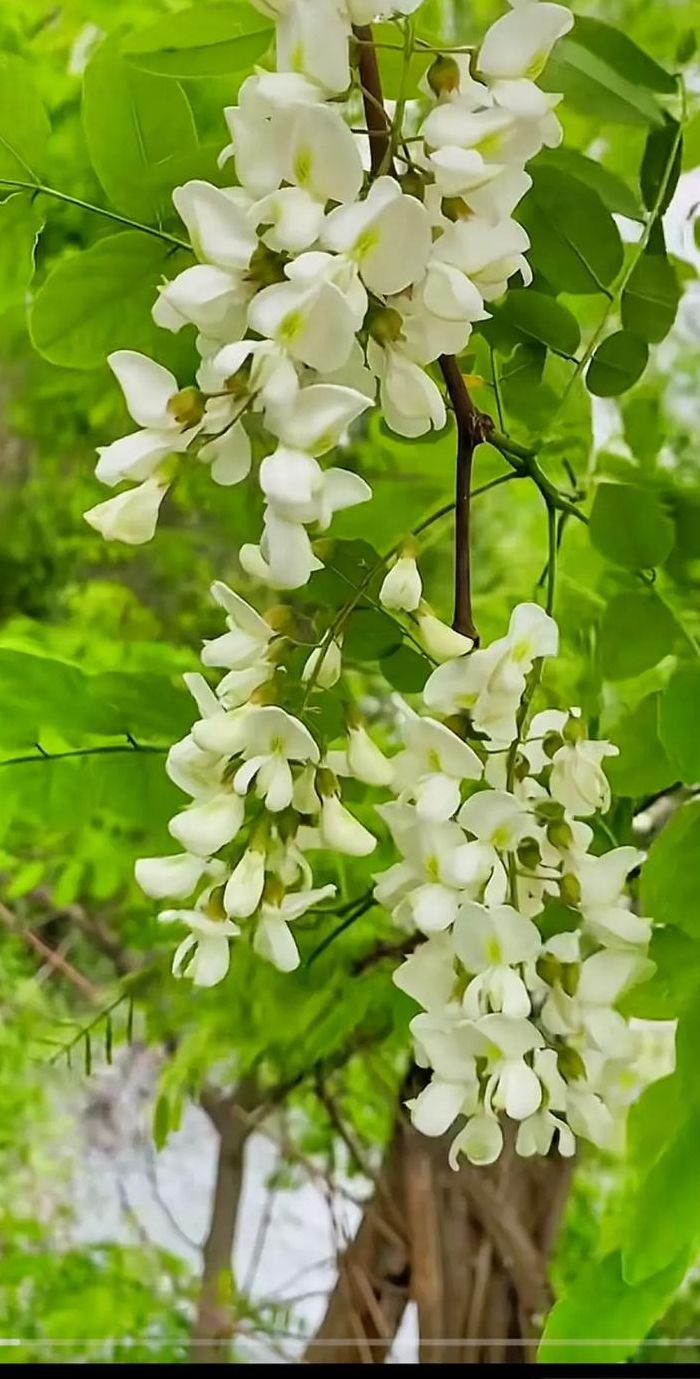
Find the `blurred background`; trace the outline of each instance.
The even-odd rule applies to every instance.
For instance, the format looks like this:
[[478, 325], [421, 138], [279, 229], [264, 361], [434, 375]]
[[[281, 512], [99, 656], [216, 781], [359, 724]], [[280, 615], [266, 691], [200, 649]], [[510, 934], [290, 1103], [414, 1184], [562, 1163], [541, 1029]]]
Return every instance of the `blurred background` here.
[[[123, 433], [127, 414], [88, 324], [76, 347], [76, 368], [53, 364], [35, 352], [27, 330], [22, 264], [0, 277], [0, 1143], [0, 1358], [7, 1361], [188, 1362], [208, 1287], [208, 1334], [220, 1324], [223, 1338], [214, 1358], [286, 1360], [298, 1356], [325, 1312], [340, 1249], [357, 1226], [390, 1125], [402, 1073], [409, 1005], [391, 985], [389, 963], [364, 964], [367, 951], [390, 937], [377, 914], [357, 920], [294, 984], [240, 952], [227, 983], [213, 992], [185, 991], [168, 977], [169, 940], [131, 878], [135, 857], [168, 850], [166, 824], [178, 797], [163, 774], [163, 748], [190, 726], [189, 700], [177, 687], [180, 673], [196, 667], [201, 639], [221, 630], [206, 591], [214, 576], [245, 590], [235, 553], [260, 522], [251, 487], [217, 489], [204, 472], [188, 474], [175, 488], [152, 544], [135, 550], [106, 545], [81, 518], [103, 495], [94, 479], [95, 447]], [[675, 324], [638, 387], [619, 404], [575, 407], [560, 446], [575, 483], [600, 474], [652, 473], [676, 517], [678, 540], [666, 573], [669, 593], [697, 621], [700, 560], [697, 439], [700, 416], [700, 301], [693, 225], [700, 194], [700, 126], [696, 117], [686, 142], [686, 163], [667, 220], [667, 241], [686, 291]], [[102, 206], [106, 195], [91, 169], [80, 119], [83, 72], [99, 45], [187, 7], [164, 0], [0, 0], [0, 53], [25, 57], [51, 118], [50, 185]], [[557, 608], [568, 646], [555, 688], [594, 710], [603, 728], [628, 725], [617, 790], [626, 800], [654, 794], [653, 773], [637, 785], [639, 741], [650, 749], [639, 707], [656, 685], [653, 672], [605, 689], [587, 649], [611, 590], [609, 569], [582, 532], [566, 530]], [[382, 551], [452, 495], [453, 441], [449, 434], [417, 447], [395, 439], [373, 420], [348, 457], [374, 485], [375, 502], [336, 522], [346, 559], [360, 569], [368, 544]], [[533, 596], [546, 555], [541, 505], [528, 484], [507, 484], [475, 500], [474, 566], [478, 620], [484, 641], [502, 633], [512, 603]], [[614, 1218], [621, 1187], [619, 1160], [613, 1155], [582, 1163], [555, 1264], [555, 1280], [571, 1278]], [[618, 24], [670, 71], [697, 16], [696, 0], [579, 0], [576, 10]], [[38, 244], [37, 285], [57, 266], [115, 229], [99, 216], [38, 198], [35, 213], [48, 219]], [[641, 159], [645, 130], [606, 123], [581, 102], [563, 113], [569, 141], [625, 178]], [[221, 111], [236, 95], [226, 74], [183, 82], [210, 163], [227, 137]], [[491, 0], [428, 0], [436, 31], [467, 42], [503, 9]], [[432, 527], [420, 552], [425, 581], [438, 614], [451, 615], [450, 521]], [[130, 732], [148, 750], [76, 755], [88, 732], [98, 743], [114, 699], [130, 705]], [[658, 1333], [680, 1339], [676, 1357], [700, 1359], [683, 1341], [700, 1332], [700, 1296], [692, 1276]], [[235, 1239], [234, 1268], [224, 1297], [206, 1280], [215, 1223]], [[492, 411], [495, 400], [477, 352], [471, 363], [475, 401]], [[171, 337], [150, 343], [164, 361], [187, 368], [187, 345]], [[415, 1326], [409, 1309], [391, 1356], [415, 1360]], [[486, 484], [502, 472], [503, 460], [484, 446], [478, 456], [476, 484]], [[147, 311], [154, 287], [124, 281], [125, 309]], [[659, 1075], [669, 1066], [668, 1031], [661, 1025], [648, 1046]], [[307, 955], [338, 925], [337, 917], [308, 922]], [[386, 708], [360, 665], [357, 682], [378, 723]], [[46, 658], [52, 661], [52, 708], [45, 697]], [[690, 58], [687, 82], [700, 90], [700, 68]], [[396, 687], [410, 690], [410, 666], [402, 668]], [[634, 221], [617, 216], [626, 238], [634, 238]], [[261, 1086], [273, 1110], [260, 1121]], [[343, 600], [330, 579], [322, 600]]]

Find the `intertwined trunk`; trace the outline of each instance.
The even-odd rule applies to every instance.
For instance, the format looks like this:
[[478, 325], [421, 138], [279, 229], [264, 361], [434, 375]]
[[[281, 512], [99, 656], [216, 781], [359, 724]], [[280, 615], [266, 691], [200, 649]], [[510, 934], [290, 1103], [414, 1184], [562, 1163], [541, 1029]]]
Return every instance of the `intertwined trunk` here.
[[408, 1301], [414, 1301], [418, 1312], [421, 1362], [486, 1363], [531, 1361], [542, 1316], [552, 1302], [546, 1269], [567, 1194], [570, 1166], [559, 1158], [522, 1160], [508, 1144], [496, 1165], [477, 1169], [464, 1163], [457, 1174], [447, 1164], [448, 1140], [426, 1140], [401, 1116], [356, 1237], [346, 1250], [324, 1320], [304, 1358], [311, 1363], [384, 1363]]

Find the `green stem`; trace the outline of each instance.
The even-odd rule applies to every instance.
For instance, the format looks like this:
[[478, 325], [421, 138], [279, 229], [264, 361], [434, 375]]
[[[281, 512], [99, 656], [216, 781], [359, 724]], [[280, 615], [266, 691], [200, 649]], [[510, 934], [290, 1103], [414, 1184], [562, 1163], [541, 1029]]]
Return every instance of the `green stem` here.
[[155, 754], [162, 755], [168, 753], [169, 747], [142, 745], [131, 741], [128, 745], [117, 744], [70, 750], [56, 753], [48, 753], [37, 744], [37, 752], [0, 761], [0, 767], [28, 764], [44, 761], [53, 761], [102, 755], [125, 754]]
[[557, 511], [551, 503], [547, 503], [548, 539], [548, 555], [546, 601], [545, 607], [548, 614], [553, 615], [555, 598], [558, 546]]
[[146, 225], [105, 208], [93, 204], [43, 184], [4, 178], [0, 178], [0, 187], [8, 187], [16, 190], [29, 192], [35, 195], [40, 194], [77, 207], [83, 210], [99, 215], [112, 221], [156, 238], [177, 248], [193, 253], [192, 247], [189, 243], [155, 227]]

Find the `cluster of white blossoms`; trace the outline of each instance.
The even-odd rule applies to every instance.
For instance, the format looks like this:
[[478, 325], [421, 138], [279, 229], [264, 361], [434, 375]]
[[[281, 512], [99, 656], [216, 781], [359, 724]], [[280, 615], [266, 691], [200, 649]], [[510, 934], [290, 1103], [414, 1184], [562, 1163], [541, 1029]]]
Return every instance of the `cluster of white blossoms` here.
[[[376, 898], [418, 945], [395, 973], [396, 984], [423, 1008], [411, 1022], [417, 1060], [432, 1076], [411, 1107], [413, 1122], [428, 1135], [441, 1135], [463, 1117], [449, 1156], [490, 1164], [502, 1151], [505, 1118], [514, 1123], [519, 1154], [573, 1153], [577, 1135], [604, 1146], [613, 1132], [615, 1110], [630, 1098], [634, 1033], [616, 1006], [626, 989], [648, 973], [649, 922], [634, 912], [628, 882], [643, 855], [627, 846], [597, 856], [591, 819], [611, 803], [602, 761], [616, 749], [588, 739], [578, 711], [548, 710], [529, 719], [529, 704], [543, 661], [559, 650], [556, 622], [535, 603], [516, 607], [507, 634], [482, 650], [438, 620], [425, 603], [413, 547], [406, 545], [387, 571], [378, 598], [391, 615], [409, 621], [436, 665], [425, 686], [421, 713], [402, 707], [402, 749], [389, 759], [351, 713], [344, 747], [323, 754], [308, 725], [282, 705], [294, 705], [289, 609], [259, 613], [221, 582], [212, 591], [227, 615], [228, 631], [203, 647], [204, 667], [225, 672], [214, 692], [201, 674], [185, 677], [201, 714], [188, 735], [170, 751], [166, 770], [191, 801], [168, 826], [184, 852], [138, 862], [137, 878], [149, 897], [181, 903], [159, 917], [189, 930], [175, 955], [174, 971], [208, 987], [227, 975], [231, 940], [242, 936], [279, 969], [291, 972], [300, 960], [291, 924], [335, 893], [334, 884], [315, 884], [309, 853], [369, 856], [377, 839], [342, 803], [338, 777], [349, 776], [395, 795], [377, 808], [402, 859], [376, 878]], [[415, 138], [389, 125], [381, 162], [347, 120], [358, 107], [358, 60], [370, 21], [391, 16], [406, 29], [408, 53], [415, 0], [252, 0], [276, 25], [276, 71], [258, 69], [242, 84], [238, 105], [226, 112], [237, 185], [222, 189], [199, 180], [176, 189], [173, 197], [198, 261], [161, 287], [152, 315], [167, 330], [195, 327], [200, 364], [195, 383], [182, 387], [168, 369], [129, 350], [109, 357], [138, 430], [101, 450], [96, 474], [119, 493], [86, 515], [104, 537], [139, 544], [153, 536], [161, 503], [187, 454], [209, 466], [215, 483], [236, 484], [254, 472], [265, 501], [262, 540], [238, 553], [243, 570], [272, 589], [298, 589], [320, 565], [313, 535], [327, 529], [335, 512], [368, 500], [371, 490], [359, 474], [321, 461], [343, 442], [349, 427], [378, 400], [386, 423], [401, 436], [417, 437], [447, 421], [436, 365], [442, 355], [458, 355], [516, 272], [528, 283], [527, 236], [512, 214], [531, 182], [524, 165], [544, 146], [559, 143], [556, 100], [534, 83], [556, 41], [571, 28], [572, 15], [560, 5], [519, 0], [491, 27], [478, 51], [434, 56], [424, 87], [431, 106]], [[304, 666], [305, 696], [333, 686], [342, 674], [342, 649], [331, 627]]]
[[[579, 712], [548, 710], [535, 714], [526, 729], [522, 703], [533, 668], [558, 652], [557, 624], [538, 605], [524, 604], [514, 609], [508, 634], [484, 649], [452, 659], [434, 670], [424, 689], [424, 705], [449, 717], [449, 722], [410, 714], [403, 724], [404, 750], [393, 760], [395, 800], [378, 808], [403, 859], [379, 876], [374, 895], [390, 910], [397, 925], [426, 937], [395, 973], [395, 983], [423, 1008], [411, 1023], [417, 1062], [432, 1073], [429, 1084], [409, 1106], [414, 1124], [427, 1135], [444, 1135], [458, 1118], [465, 1118], [449, 1153], [455, 1167], [462, 1152], [475, 1164], [493, 1163], [503, 1147], [503, 1114], [515, 1123], [515, 1145], [519, 1155], [546, 1154], [555, 1140], [561, 1155], [573, 1155], [577, 1135], [604, 1147], [612, 1142], [616, 1113], [637, 1093], [639, 1081], [629, 1072], [639, 1038], [615, 1006], [624, 992], [652, 970], [646, 955], [652, 925], [632, 910], [627, 880], [645, 856], [634, 847], [618, 847], [600, 856], [590, 853], [595, 831], [585, 820], [610, 807], [610, 792], [601, 762], [617, 750], [608, 743], [587, 740]], [[411, 608], [415, 591], [406, 563], [399, 574]], [[390, 591], [398, 599], [399, 577]]]
[[[213, 597], [227, 613], [227, 632], [205, 644], [201, 659], [206, 667], [227, 670], [214, 692], [200, 673], [184, 677], [201, 716], [186, 737], [171, 748], [165, 765], [170, 778], [192, 801], [170, 821], [169, 832], [185, 851], [176, 855], [143, 859], [136, 863], [136, 878], [146, 894], [155, 899], [188, 900], [187, 907], [163, 911], [160, 921], [184, 923], [190, 931], [175, 953], [173, 971], [204, 987], [218, 984], [229, 970], [229, 941], [245, 932], [258, 953], [284, 972], [299, 966], [299, 953], [289, 925], [336, 892], [335, 884], [315, 886], [307, 852], [321, 850], [352, 856], [369, 855], [377, 839], [342, 804], [337, 776], [322, 760], [318, 745], [307, 726], [274, 701], [280, 696], [275, 680], [290, 644], [275, 628], [274, 610], [267, 621], [222, 582], [212, 585]], [[375, 768], [385, 760], [360, 726], [350, 730], [350, 760], [372, 759]]]
[[261, 541], [241, 548], [240, 562], [248, 574], [275, 589], [301, 588], [319, 565], [311, 537], [327, 529], [336, 511], [368, 501], [372, 491], [359, 474], [319, 461], [342, 442], [349, 428], [379, 397], [385, 421], [398, 434], [412, 438], [445, 425], [447, 412], [434, 367], [440, 356], [461, 353], [489, 301], [501, 295], [516, 272], [528, 283], [527, 234], [511, 215], [531, 183], [523, 165], [545, 145], [557, 144], [561, 133], [553, 108], [558, 99], [534, 84], [555, 42], [574, 22], [568, 8], [535, 0], [519, 4], [490, 27], [479, 52], [434, 57], [424, 88], [432, 106], [414, 140], [393, 129], [382, 168], [368, 171], [368, 136], [352, 131], [347, 119], [358, 104], [358, 55], [365, 39], [351, 28], [383, 16], [409, 24], [420, 0], [383, 4], [367, 0], [252, 0], [276, 25], [276, 71], [257, 69], [241, 86], [238, 105], [225, 111], [232, 142], [221, 156], [224, 168], [233, 157], [237, 185], [221, 188], [197, 179], [175, 189], [173, 199], [198, 261], [161, 287], [152, 313], [157, 324], [171, 332], [194, 326], [201, 363], [195, 383], [182, 387], [168, 369], [132, 351], [118, 350], [108, 359], [138, 430], [101, 449], [96, 477], [109, 486], [128, 485], [85, 515], [106, 538], [138, 545], [153, 536], [163, 499], [187, 454], [208, 465], [216, 483], [237, 484], [254, 470], [266, 503]]

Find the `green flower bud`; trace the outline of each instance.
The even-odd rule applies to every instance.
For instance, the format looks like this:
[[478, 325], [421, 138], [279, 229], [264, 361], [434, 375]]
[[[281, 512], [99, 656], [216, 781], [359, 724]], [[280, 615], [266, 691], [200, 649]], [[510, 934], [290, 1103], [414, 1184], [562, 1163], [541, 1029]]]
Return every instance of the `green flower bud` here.
[[528, 870], [535, 871], [541, 860], [541, 855], [539, 845], [536, 839], [528, 837], [522, 840], [518, 846], [517, 851], [517, 858], [521, 865]]
[[578, 963], [564, 963], [562, 967], [560, 978], [560, 983], [563, 990], [568, 996], [572, 997], [576, 995], [579, 985], [581, 968]]
[[550, 731], [545, 734], [542, 744], [544, 754], [551, 760], [556, 752], [563, 744], [563, 739], [560, 733], [554, 731]]
[[398, 179], [401, 187], [404, 194], [409, 195], [422, 202], [425, 200], [425, 179], [417, 170], [411, 169]]
[[581, 718], [570, 716], [565, 725], [563, 731], [563, 737], [565, 742], [570, 745], [574, 745], [584, 739], [586, 735], [585, 727]]
[[560, 880], [559, 887], [560, 898], [564, 904], [570, 907], [575, 907], [580, 903], [581, 897], [581, 887], [579, 881], [573, 874], [567, 873], [562, 876]]
[[538, 977], [552, 987], [556, 982], [560, 980], [562, 969], [562, 963], [552, 954], [544, 953], [537, 959], [536, 966]]
[[260, 242], [252, 255], [246, 276], [249, 281], [254, 283], [261, 288], [286, 281], [284, 270], [285, 264], [285, 256], [274, 252]]
[[459, 65], [453, 57], [438, 54], [428, 70], [427, 75], [427, 82], [434, 95], [439, 98], [442, 94], [450, 94], [460, 89], [461, 75]]
[[552, 846], [561, 850], [567, 850], [573, 845], [573, 834], [570, 825], [563, 819], [559, 819], [551, 822], [547, 825], [546, 834], [548, 840]]
[[367, 314], [366, 323], [369, 334], [377, 343], [383, 346], [394, 343], [401, 338], [403, 327], [403, 319], [398, 311], [393, 308], [377, 303], [371, 303]]
[[468, 218], [471, 213], [468, 204], [463, 198], [456, 196], [442, 198], [441, 206], [442, 212], [446, 218], [452, 222], [456, 222]]
[[190, 427], [200, 422], [204, 414], [205, 400], [203, 395], [198, 388], [191, 386], [178, 391], [167, 403], [167, 410], [182, 427]]
[[337, 778], [333, 772], [327, 767], [320, 767], [316, 774], [316, 787], [322, 798], [339, 794], [339, 790]]
[[586, 1075], [586, 1069], [581, 1055], [571, 1047], [567, 1045], [559, 1049], [557, 1055], [558, 1071], [568, 1082], [585, 1079]]
[[564, 818], [564, 806], [557, 801], [549, 799], [535, 800], [534, 807], [534, 812], [537, 818], [546, 823], [550, 821], [557, 821]]

